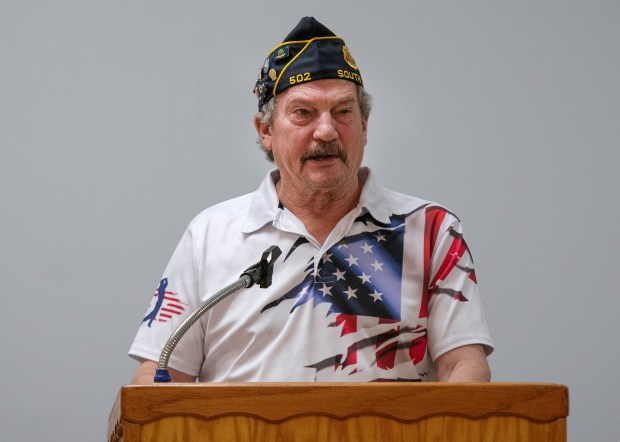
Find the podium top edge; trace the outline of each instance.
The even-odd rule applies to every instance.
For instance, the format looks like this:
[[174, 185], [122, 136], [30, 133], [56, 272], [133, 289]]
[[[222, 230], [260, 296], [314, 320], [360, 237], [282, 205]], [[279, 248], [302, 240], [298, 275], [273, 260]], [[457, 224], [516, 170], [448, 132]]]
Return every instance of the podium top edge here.
[[520, 417], [536, 422], [548, 422], [568, 416], [568, 387], [561, 384], [535, 383], [398, 383], [182, 383], [139, 385], [130, 385], [122, 387], [118, 398], [120, 415], [128, 422], [145, 423], [167, 416], [191, 415], [204, 419], [213, 419], [220, 416], [240, 414], [254, 416], [265, 421], [276, 422], [303, 415], [320, 414], [340, 419], [363, 415], [383, 415], [406, 423], [435, 415], [458, 415], [475, 419], [496, 415], [510, 415]]

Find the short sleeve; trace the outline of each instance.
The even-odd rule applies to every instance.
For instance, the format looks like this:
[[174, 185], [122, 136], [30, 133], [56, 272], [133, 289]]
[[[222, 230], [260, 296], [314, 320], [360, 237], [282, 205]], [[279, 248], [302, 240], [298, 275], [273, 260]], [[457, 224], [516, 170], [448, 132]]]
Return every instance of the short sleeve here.
[[[195, 247], [190, 228], [184, 234], [173, 254], [157, 287], [150, 297], [149, 306], [139, 328], [136, 336], [130, 348], [129, 355], [139, 361], [148, 360], [158, 361], [162, 350], [170, 336], [185, 318], [201, 304], [198, 279], [199, 265]], [[204, 358], [202, 350], [204, 342], [204, 332], [199, 321], [185, 334], [174, 349], [169, 362], [169, 367], [191, 375], [198, 375]]]
[[483, 344], [487, 355], [494, 351], [480, 297], [473, 259], [462, 233], [460, 221], [450, 216], [443, 227], [444, 230], [438, 240], [432, 253], [430, 282], [428, 289], [429, 296], [428, 337], [430, 354], [433, 360], [450, 350], [466, 345]]

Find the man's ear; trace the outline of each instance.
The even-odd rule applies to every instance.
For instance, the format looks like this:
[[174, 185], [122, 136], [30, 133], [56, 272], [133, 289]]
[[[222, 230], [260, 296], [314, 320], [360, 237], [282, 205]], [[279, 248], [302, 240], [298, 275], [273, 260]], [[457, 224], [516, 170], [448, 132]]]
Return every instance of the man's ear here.
[[363, 119], [362, 122], [362, 129], [364, 140], [364, 146], [366, 145], [367, 141], [367, 135], [368, 123], [368, 119]]
[[271, 127], [269, 124], [261, 122], [261, 116], [258, 114], [254, 116], [254, 123], [256, 131], [258, 135], [261, 140], [264, 147], [270, 150], [272, 146], [272, 140]]

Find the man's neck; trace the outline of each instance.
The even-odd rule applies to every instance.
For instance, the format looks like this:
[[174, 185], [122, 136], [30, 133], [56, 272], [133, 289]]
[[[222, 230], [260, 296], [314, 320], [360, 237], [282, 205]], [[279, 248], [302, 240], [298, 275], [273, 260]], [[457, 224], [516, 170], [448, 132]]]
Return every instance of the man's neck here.
[[305, 192], [290, 192], [279, 181], [276, 185], [278, 195], [283, 206], [301, 220], [310, 234], [322, 245], [333, 229], [343, 217], [358, 205], [363, 183], [359, 178], [356, 182], [336, 189], [314, 190], [309, 189]]

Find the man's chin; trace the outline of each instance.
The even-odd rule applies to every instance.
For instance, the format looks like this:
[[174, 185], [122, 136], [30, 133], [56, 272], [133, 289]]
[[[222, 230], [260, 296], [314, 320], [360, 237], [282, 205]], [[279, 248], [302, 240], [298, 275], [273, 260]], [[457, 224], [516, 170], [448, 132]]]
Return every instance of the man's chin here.
[[304, 160], [304, 167], [315, 168], [327, 168], [344, 166], [344, 161], [340, 157], [336, 156], [328, 156], [324, 157], [314, 157]]
[[308, 182], [312, 184], [310, 185], [317, 190], [322, 189], [335, 188], [343, 186], [346, 182], [347, 178], [347, 173], [343, 163], [339, 159], [335, 158], [336, 159], [314, 161], [305, 167], [305, 174]]

